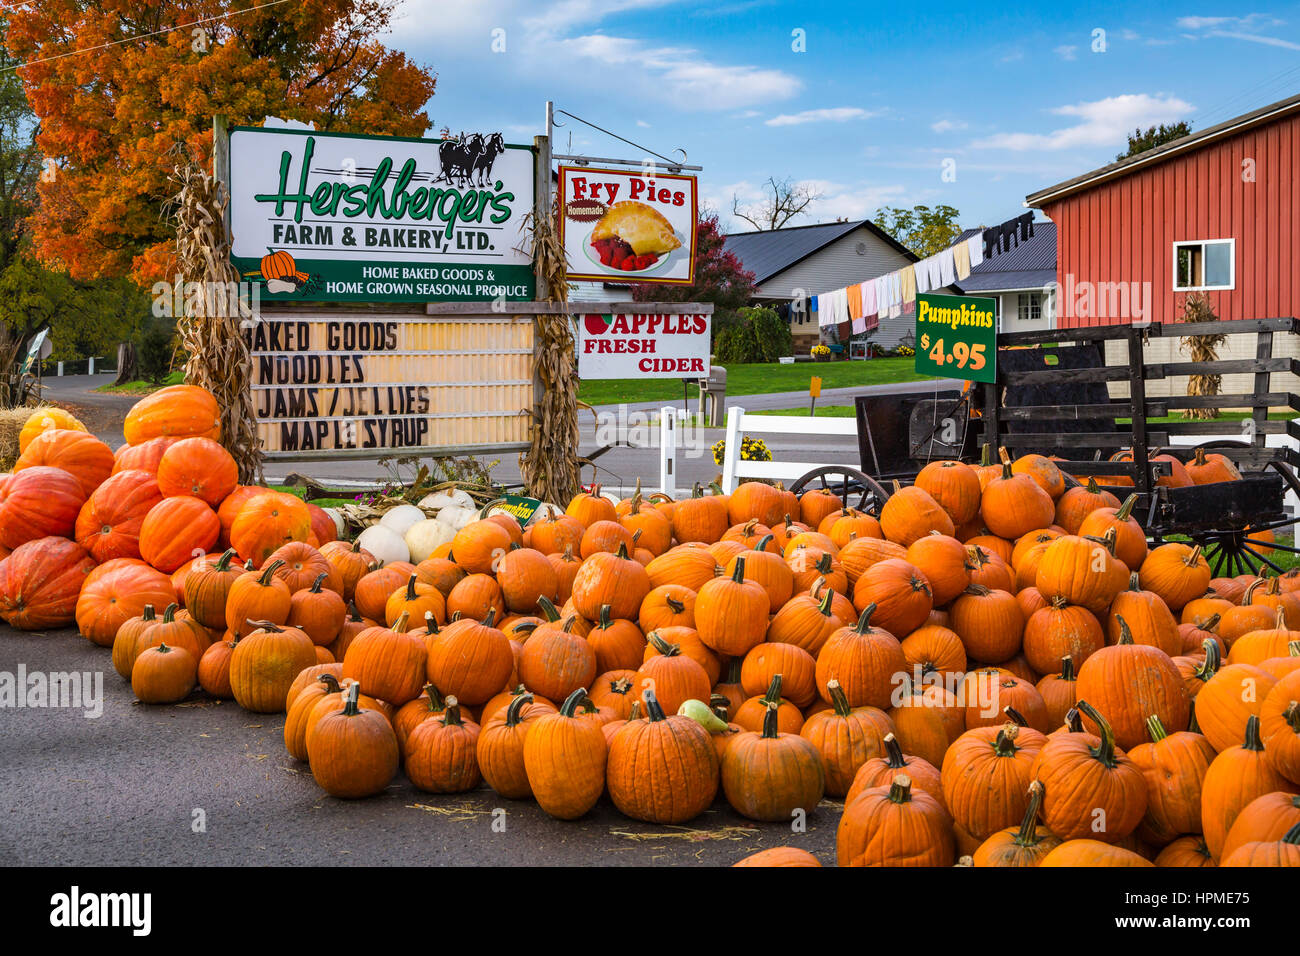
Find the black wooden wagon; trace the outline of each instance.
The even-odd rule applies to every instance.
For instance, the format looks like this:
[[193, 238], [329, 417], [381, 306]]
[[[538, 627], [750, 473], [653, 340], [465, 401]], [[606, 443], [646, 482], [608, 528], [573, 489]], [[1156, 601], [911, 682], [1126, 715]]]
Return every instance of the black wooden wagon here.
[[[1139, 496], [1134, 512], [1155, 542], [1181, 536], [1201, 545], [1216, 576], [1253, 572], [1264, 566], [1281, 571], [1277, 553], [1300, 554], [1293, 531], [1300, 518], [1284, 506], [1288, 491], [1300, 495], [1300, 455], [1286, 439], [1300, 439], [1300, 422], [1269, 418], [1270, 409], [1288, 409], [1300, 416], [1300, 396], [1271, 389], [1272, 372], [1300, 372], [1300, 361], [1273, 354], [1280, 336], [1300, 334], [1300, 323], [1292, 317], [1195, 323], [1143, 323], [1003, 334], [998, 335], [998, 382], [922, 394], [858, 397], [856, 403], [861, 470], [833, 464], [808, 472], [791, 485], [796, 492], [815, 483], [834, 488], [847, 501], [871, 511], [884, 502], [894, 479], [907, 483], [929, 461], [948, 457], [977, 462], [982, 448], [1007, 448], [1013, 456], [1036, 453], [1060, 457], [1061, 470], [1078, 477], [1094, 476], [1121, 499], [1132, 492]], [[1255, 357], [1207, 362], [1146, 362], [1142, 345], [1156, 339], [1211, 334], [1256, 335]], [[1224, 455], [1238, 465], [1244, 480], [1186, 487], [1167, 487], [1170, 465], [1158, 456], [1189, 460], [1197, 447]], [[1253, 391], [1205, 396], [1147, 397], [1148, 383], [1177, 376], [1252, 374]], [[1182, 411], [1197, 408], [1244, 409], [1242, 420], [1204, 421], [1179, 419]], [[1108, 384], [1127, 382], [1128, 397], [1112, 399]], [[1248, 535], [1270, 531], [1276, 540], [1266, 546]], [[1132, 487], [1106, 484], [1124, 477]], [[1189, 445], [1190, 436], [1210, 438]]]

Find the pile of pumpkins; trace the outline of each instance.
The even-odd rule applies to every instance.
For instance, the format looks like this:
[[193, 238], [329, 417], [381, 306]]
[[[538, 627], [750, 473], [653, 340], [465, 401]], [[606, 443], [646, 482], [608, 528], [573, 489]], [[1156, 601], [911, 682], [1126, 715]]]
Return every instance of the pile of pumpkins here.
[[[330, 795], [358, 799], [383, 792], [401, 769], [414, 787], [437, 794], [487, 787], [565, 820], [582, 817], [605, 795], [623, 815], [654, 824], [683, 824], [722, 799], [747, 819], [776, 822], [833, 812], [823, 798], [842, 798], [836, 849], [841, 865], [1300, 865], [1300, 629], [1300, 576], [1215, 578], [1198, 548], [1177, 542], [1150, 547], [1131, 506], [1094, 483], [1070, 486], [1054, 461], [1034, 454], [984, 467], [935, 461], [870, 515], [819, 489], [797, 496], [766, 483], [744, 482], [729, 495], [699, 488], [682, 500], [613, 499], [595, 487], [521, 525], [506, 513], [455, 517], [425, 555], [406, 542], [413, 528], [465, 503], [450, 499], [389, 536], [341, 542], [331, 516], [267, 489], [227, 487], [230, 470], [210, 446], [216, 411], [185, 394], [127, 418], [127, 445], [99, 476], [78, 471], [82, 457], [25, 462], [0, 488], [0, 544], [14, 549], [0, 565], [0, 608], [13, 626], [57, 627], [74, 619], [83, 635], [113, 649], [113, 664], [144, 703], [179, 702], [197, 689], [258, 713], [285, 713], [285, 747]], [[815, 865], [806, 850], [785, 846], [742, 861], [746, 865]], [[36, 425], [31, 443], [86, 442]], [[22, 477], [39, 469], [40, 494]]]

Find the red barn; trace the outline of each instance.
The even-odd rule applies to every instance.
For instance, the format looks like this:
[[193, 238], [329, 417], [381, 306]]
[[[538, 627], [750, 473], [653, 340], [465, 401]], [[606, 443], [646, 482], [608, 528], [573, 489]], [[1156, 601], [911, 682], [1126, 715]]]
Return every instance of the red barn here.
[[1180, 315], [1186, 292], [1204, 291], [1221, 320], [1300, 315], [1300, 96], [1295, 96], [1028, 195], [1025, 205], [1042, 210], [1057, 226], [1057, 323], [1059, 327], [1113, 324], [1137, 320], [1173, 321]]

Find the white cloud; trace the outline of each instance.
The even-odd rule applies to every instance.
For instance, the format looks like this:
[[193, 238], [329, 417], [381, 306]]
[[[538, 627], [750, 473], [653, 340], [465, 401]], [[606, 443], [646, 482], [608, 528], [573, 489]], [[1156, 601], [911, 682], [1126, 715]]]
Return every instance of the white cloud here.
[[933, 132], [940, 133], [966, 129], [968, 125], [965, 121], [944, 119], [932, 123], [930, 127]]
[[1235, 39], [1259, 43], [1291, 50], [1300, 50], [1300, 43], [1284, 40], [1280, 38], [1257, 34], [1246, 33], [1238, 31], [1212, 30], [1207, 33], [1208, 36]]
[[651, 124], [643, 120], [639, 120], [635, 121], [637, 126], [643, 128], [650, 128]]
[[1053, 52], [1057, 54], [1062, 59], [1068, 61], [1074, 61], [1077, 57], [1077, 51], [1078, 47], [1075, 45], [1061, 45], [1054, 48]]
[[630, 69], [640, 72], [640, 81], [673, 101], [678, 108], [723, 110], [789, 98], [802, 89], [802, 82], [793, 75], [777, 70], [748, 65], [730, 65], [714, 63], [697, 50], [681, 47], [650, 47], [637, 39], [599, 34], [592, 34], [563, 40], [558, 43], [560, 57], [579, 57], [620, 68], [622, 81], [627, 82]]
[[1178, 18], [1176, 22], [1178, 27], [1184, 29], [1195, 30], [1218, 26], [1236, 19], [1228, 17], [1211, 17], [1187, 16]]
[[788, 126], [819, 122], [844, 122], [852, 120], [866, 119], [881, 115], [881, 111], [870, 111], [855, 107], [838, 107], [805, 110], [795, 114], [780, 114], [765, 121], [766, 126]]
[[1211, 17], [1189, 16], [1179, 18], [1176, 22], [1178, 27], [1188, 30], [1202, 30], [1232, 26], [1236, 28], [1249, 30], [1261, 27], [1282, 25], [1282, 21], [1270, 15], [1258, 13], [1252, 13], [1243, 17], [1231, 16], [1215, 16]]
[[971, 145], [981, 148], [998, 148], [1020, 151], [1039, 149], [1050, 150], [1099, 147], [1123, 142], [1127, 134], [1134, 128], [1177, 121], [1193, 112], [1192, 104], [1171, 95], [1125, 94], [1101, 100], [1057, 107], [1050, 110], [1052, 114], [1075, 118], [1078, 122], [1049, 133], [1018, 132], [996, 134], [976, 141]]

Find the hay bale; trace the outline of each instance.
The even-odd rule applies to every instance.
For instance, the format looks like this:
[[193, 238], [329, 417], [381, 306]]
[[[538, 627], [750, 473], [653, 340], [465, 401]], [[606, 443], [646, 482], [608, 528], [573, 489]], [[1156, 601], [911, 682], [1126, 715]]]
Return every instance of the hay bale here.
[[10, 471], [19, 456], [19, 436], [23, 427], [36, 409], [28, 407], [18, 407], [9, 409], [0, 409], [0, 470]]

